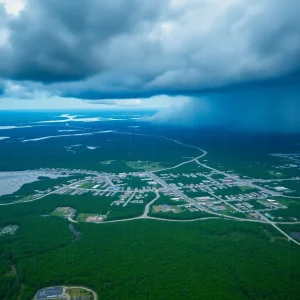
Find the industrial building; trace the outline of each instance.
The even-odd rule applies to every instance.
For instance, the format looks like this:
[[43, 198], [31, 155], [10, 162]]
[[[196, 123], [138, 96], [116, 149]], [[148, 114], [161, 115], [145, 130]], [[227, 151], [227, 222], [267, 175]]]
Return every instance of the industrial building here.
[[63, 287], [58, 286], [56, 287], [51, 287], [39, 290], [36, 297], [37, 300], [51, 299], [62, 298], [64, 291]]

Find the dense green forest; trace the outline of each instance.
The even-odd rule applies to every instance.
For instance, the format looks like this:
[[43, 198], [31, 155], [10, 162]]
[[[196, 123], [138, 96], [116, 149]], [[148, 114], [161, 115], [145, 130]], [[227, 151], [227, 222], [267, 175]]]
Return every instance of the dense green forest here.
[[61, 284], [76, 284], [85, 285], [95, 290], [101, 299], [270, 299], [299, 299], [300, 249], [283, 238], [270, 226], [222, 220], [213, 220], [185, 223], [179, 223], [149, 220], [141, 220], [111, 224], [93, 224], [79, 223], [73, 225], [82, 235], [76, 241], [68, 227], [68, 221], [57, 217], [42, 217], [41, 215], [52, 211], [58, 206], [71, 205], [75, 208], [88, 212], [105, 210], [108, 204], [83, 198], [56, 196], [30, 203], [0, 207], [0, 226], [11, 224], [19, 224], [19, 229], [14, 236], [0, 236], [0, 300], [30, 299], [38, 289], [45, 286]]
[[[103, 128], [93, 130], [87, 130], [86, 133], [97, 132], [101, 132], [93, 135], [72, 136], [68, 136], [61, 138], [53, 138], [35, 141], [22, 142], [19, 137], [15, 140], [13, 136], [10, 141], [0, 145], [0, 170], [4, 171], [34, 169], [41, 168], [59, 168], [84, 169], [111, 172], [127, 172], [135, 170], [126, 165], [126, 161], [146, 161], [157, 162], [169, 166], [184, 161], [184, 157], [199, 156], [200, 151], [193, 148], [183, 146], [162, 138], [147, 136], [128, 135], [113, 132], [101, 133]], [[60, 135], [54, 127], [47, 127], [40, 131], [37, 129], [34, 133], [27, 132], [26, 139], [39, 137], [56, 136]], [[88, 149], [87, 146], [93, 146], [98, 148], [92, 150]], [[110, 160], [114, 161], [110, 164], [105, 164], [101, 163]]]
[[[297, 300], [300, 294], [300, 248], [289, 241], [270, 225], [222, 220], [210, 220], [191, 222], [172, 222], [157, 220], [139, 220], [127, 222], [101, 224], [83, 223], [73, 224], [75, 230], [82, 234], [76, 240], [66, 219], [47, 215], [59, 206], [71, 206], [81, 213], [105, 214], [111, 209], [108, 219], [128, 218], [140, 215], [145, 205], [130, 204], [124, 209], [112, 208], [110, 203], [118, 197], [52, 195], [34, 202], [0, 207], [0, 228], [6, 225], [19, 225], [16, 235], [0, 235], [0, 300], [29, 300], [42, 287], [53, 285], [84, 285], [96, 291], [101, 299], [132, 299], [137, 300], [202, 299]], [[58, 167], [90, 169], [110, 172], [133, 171], [125, 161], [144, 161], [157, 162], [165, 166], [170, 166], [201, 154], [198, 150], [157, 138], [110, 133], [82, 136], [47, 139], [23, 144], [22, 140], [63, 134], [57, 131], [66, 128], [65, 124], [10, 130], [10, 139], [3, 141], [0, 146], [0, 171], [35, 169], [41, 167]], [[188, 130], [138, 123], [143, 129], [136, 132], [165, 136], [189, 144], [198, 146], [208, 151], [208, 155], [202, 161], [218, 169], [259, 178], [269, 178], [274, 166], [291, 162], [270, 155], [270, 153], [295, 151], [299, 149], [299, 137], [284, 138], [285, 143], [278, 143], [279, 137], [226, 133], [221, 132]], [[89, 128], [86, 132], [112, 130], [134, 132], [129, 127], [137, 122], [104, 122], [93, 124], [79, 124]], [[208, 170], [193, 163], [169, 171], [170, 173], [203, 172]], [[14, 196], [26, 195], [33, 187], [41, 189], [49, 185], [46, 180], [25, 185]], [[196, 212], [185, 214], [164, 213], [165, 218], [183, 218], [206, 217], [205, 213]], [[52, 119], [53, 115], [39, 113], [34, 116], [23, 116], [23, 123]], [[299, 202], [285, 199], [291, 206], [286, 210], [277, 211], [289, 217], [292, 210], [299, 217]], [[279, 225], [287, 233], [300, 232], [300, 225]], [[298, 169], [283, 169], [283, 176], [297, 176]], [[172, 204], [168, 198], [162, 196], [153, 205]], [[14, 114], [2, 125], [15, 124], [17, 118]], [[150, 194], [146, 202], [152, 200], [155, 194]], [[102, 163], [113, 159], [111, 165]], [[68, 151], [73, 145], [82, 145]], [[87, 146], [98, 147], [91, 151]], [[4, 196], [8, 202], [11, 196]], [[56, 183], [66, 179], [57, 179]], [[78, 132], [85, 132], [81, 127]]]

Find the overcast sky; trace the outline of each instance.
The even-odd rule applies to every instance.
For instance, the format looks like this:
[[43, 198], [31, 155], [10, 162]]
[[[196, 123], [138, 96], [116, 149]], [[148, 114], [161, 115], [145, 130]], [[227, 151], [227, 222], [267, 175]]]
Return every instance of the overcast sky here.
[[0, 0], [0, 109], [18, 108], [101, 107], [163, 107], [177, 105], [185, 107], [186, 103], [206, 99], [224, 94], [224, 100], [234, 104], [236, 100], [252, 102], [251, 98], [243, 96], [242, 90], [257, 90], [263, 97], [261, 101], [271, 101], [274, 96], [274, 89], [283, 89], [285, 93], [280, 92], [281, 97], [285, 97], [288, 85], [293, 91], [293, 98], [298, 98], [298, 92], [300, 63], [300, 0], [118, 0], [26, 0]]

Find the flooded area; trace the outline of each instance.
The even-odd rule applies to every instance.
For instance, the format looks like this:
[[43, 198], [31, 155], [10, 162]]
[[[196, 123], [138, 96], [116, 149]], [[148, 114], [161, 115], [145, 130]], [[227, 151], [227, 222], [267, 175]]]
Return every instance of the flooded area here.
[[55, 179], [59, 177], [66, 177], [69, 175], [62, 175], [62, 174], [39, 171], [16, 171], [12, 172], [0, 172], [0, 196], [4, 195], [8, 195], [13, 193], [17, 191], [25, 184], [37, 181], [39, 180], [39, 177], [48, 177], [52, 179]]
[[79, 239], [81, 234], [80, 232], [76, 230], [73, 224], [69, 224], [69, 228], [73, 234], [75, 238], [75, 240]]
[[295, 239], [300, 240], [300, 232], [292, 232], [291, 231], [290, 236]]

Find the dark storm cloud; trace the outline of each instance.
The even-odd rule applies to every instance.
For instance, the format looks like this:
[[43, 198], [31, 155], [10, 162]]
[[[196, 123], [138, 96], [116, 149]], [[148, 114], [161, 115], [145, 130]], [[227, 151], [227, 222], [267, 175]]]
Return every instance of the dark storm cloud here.
[[0, 96], [4, 95], [5, 91], [5, 87], [4, 83], [0, 81]]
[[17, 17], [10, 19], [7, 26], [10, 32], [10, 47], [3, 53], [4, 59], [0, 69], [0, 74], [8, 79], [37, 81], [46, 83], [53, 82], [78, 80], [105, 71], [108, 67], [101, 49], [114, 37], [129, 32], [133, 32], [137, 26], [157, 18], [156, 11], [160, 5], [161, 1], [155, 0], [150, 3], [146, 1], [130, 0], [125, 1], [119, 0], [106, 1], [102, 0], [68, 1], [54, 0], [50, 1], [40, 0], [28, 0], [24, 11]]
[[1, 26], [10, 33], [7, 43], [0, 43], [0, 52], [2, 60], [0, 67], [0, 76], [9, 80], [43, 83], [47, 92], [69, 97], [75, 97], [88, 99], [145, 97], [160, 94], [179, 95], [177, 94], [191, 95], [201, 92], [213, 91], [218, 88], [230, 87], [282, 79], [300, 70], [300, 17], [300, 2], [296, 0], [207, 0], [200, 1], [194, 0], [110, 0], [63, 1], [59, 0], [28, 0], [25, 9], [16, 17], [7, 17], [0, 5]]
[[181, 106], [163, 109], [154, 115], [148, 120], [158, 123], [180, 126], [201, 128], [214, 127], [221, 127], [226, 130], [244, 131], [247, 130], [253, 131], [284, 132], [300, 132], [300, 107], [299, 103], [300, 97], [300, 92], [297, 86], [282, 86], [278, 87], [272, 86], [265, 86], [258, 89], [254, 89], [250, 86], [243, 89], [228, 90], [221, 93], [210, 94], [204, 97], [192, 98]]

